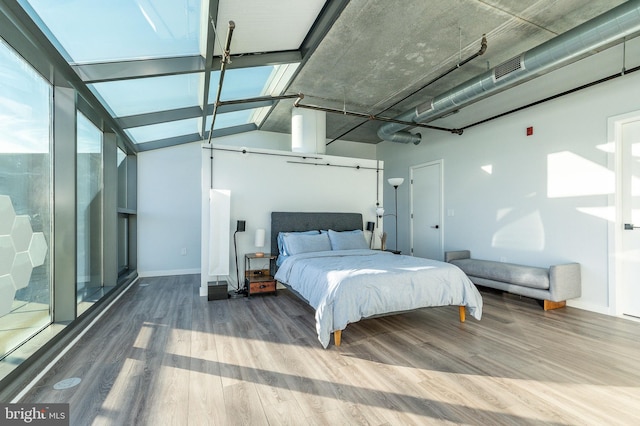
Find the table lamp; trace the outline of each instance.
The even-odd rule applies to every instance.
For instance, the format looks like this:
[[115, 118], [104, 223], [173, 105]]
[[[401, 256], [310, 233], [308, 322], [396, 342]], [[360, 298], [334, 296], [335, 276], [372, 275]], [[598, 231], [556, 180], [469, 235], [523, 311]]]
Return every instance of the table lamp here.
[[[254, 245], [260, 250], [263, 246], [264, 248], [265, 240], [265, 229], [257, 229], [255, 234], [255, 238]], [[260, 251], [256, 252], [256, 257], [264, 257], [264, 252]]]

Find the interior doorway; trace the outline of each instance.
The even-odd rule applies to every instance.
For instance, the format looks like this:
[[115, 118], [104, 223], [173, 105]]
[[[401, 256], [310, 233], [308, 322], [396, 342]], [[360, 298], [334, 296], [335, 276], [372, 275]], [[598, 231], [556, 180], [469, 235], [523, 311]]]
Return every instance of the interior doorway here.
[[418, 257], [440, 260], [444, 260], [443, 247], [443, 231], [442, 220], [443, 214], [442, 210], [443, 202], [443, 160], [432, 162], [410, 167], [410, 205], [411, 209], [410, 222], [410, 237], [411, 255]]
[[611, 292], [614, 314], [631, 316], [640, 318], [640, 111], [634, 113], [612, 118], [609, 124], [610, 138], [612, 131], [615, 142], [616, 193], [615, 202], [616, 217], [613, 231], [614, 241], [614, 275], [611, 281], [612, 292]]

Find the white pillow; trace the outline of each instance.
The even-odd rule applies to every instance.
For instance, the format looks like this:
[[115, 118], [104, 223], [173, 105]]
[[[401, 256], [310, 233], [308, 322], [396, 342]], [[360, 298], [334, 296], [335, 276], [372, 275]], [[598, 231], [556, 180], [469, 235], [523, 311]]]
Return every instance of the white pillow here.
[[362, 249], [368, 249], [369, 247], [362, 230], [346, 231], [338, 232], [329, 229], [328, 234], [330, 241], [332, 250], [339, 250]]

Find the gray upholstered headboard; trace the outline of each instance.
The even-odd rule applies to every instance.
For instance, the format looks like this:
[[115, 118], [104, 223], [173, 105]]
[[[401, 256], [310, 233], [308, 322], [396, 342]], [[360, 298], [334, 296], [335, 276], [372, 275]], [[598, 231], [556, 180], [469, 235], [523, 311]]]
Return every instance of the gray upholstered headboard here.
[[311, 230], [326, 230], [331, 229], [337, 231], [344, 231], [358, 229], [363, 230], [363, 221], [362, 214], [358, 213], [340, 213], [308, 212], [272, 212], [271, 217], [271, 242], [270, 249], [272, 254], [279, 254], [277, 243], [277, 236], [279, 232], [295, 232]]

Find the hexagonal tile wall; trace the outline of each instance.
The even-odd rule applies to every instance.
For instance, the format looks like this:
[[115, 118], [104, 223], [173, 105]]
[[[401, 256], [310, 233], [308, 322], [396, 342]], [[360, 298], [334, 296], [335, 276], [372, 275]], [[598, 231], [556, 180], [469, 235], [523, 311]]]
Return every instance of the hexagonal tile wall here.
[[9, 313], [17, 290], [27, 287], [31, 277], [33, 268], [44, 264], [48, 248], [43, 232], [34, 233], [28, 215], [16, 215], [10, 196], [0, 195], [0, 317]]
[[16, 291], [11, 279], [10, 275], [5, 275], [0, 277], [0, 317], [10, 312]]
[[16, 252], [20, 252], [28, 250], [32, 235], [33, 234], [30, 222], [29, 217], [24, 215], [20, 215], [15, 217], [14, 224], [11, 232], [11, 236]]
[[30, 258], [28, 252], [19, 252], [16, 256], [13, 263], [10, 275], [12, 279], [16, 290], [24, 288], [28, 286], [32, 271], [32, 267]]
[[15, 217], [15, 213], [10, 197], [5, 195], [0, 195], [0, 235], [9, 235], [12, 228]]
[[15, 257], [15, 249], [12, 242], [10, 235], [0, 235], [0, 276], [9, 274]]
[[41, 231], [33, 234], [29, 247], [28, 251], [31, 261], [32, 267], [40, 266], [44, 263], [46, 254], [48, 249], [44, 235]]

